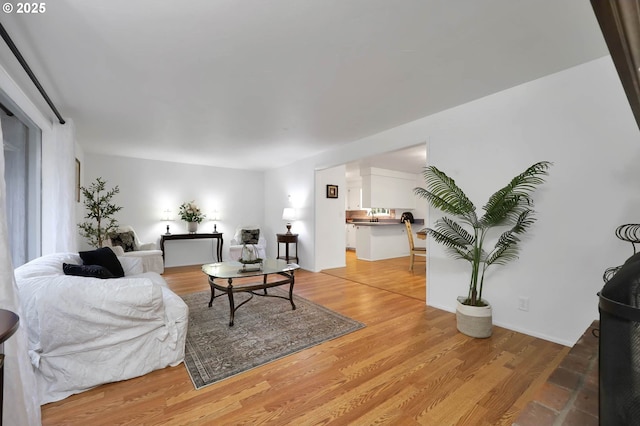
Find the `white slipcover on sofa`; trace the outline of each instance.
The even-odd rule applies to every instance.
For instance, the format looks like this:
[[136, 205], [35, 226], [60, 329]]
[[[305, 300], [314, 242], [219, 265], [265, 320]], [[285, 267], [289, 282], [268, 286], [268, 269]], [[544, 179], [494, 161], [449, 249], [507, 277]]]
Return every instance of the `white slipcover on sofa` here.
[[230, 240], [229, 255], [230, 260], [236, 261], [242, 257], [242, 250], [244, 245], [242, 239], [242, 230], [257, 230], [259, 233], [259, 238], [257, 244], [249, 244], [256, 252], [257, 257], [264, 259], [266, 258], [266, 249], [267, 241], [259, 226], [255, 225], [247, 225], [245, 226], [238, 226], [235, 232], [234, 237]]
[[164, 272], [164, 261], [161, 250], [156, 249], [156, 243], [142, 243], [132, 226], [125, 225], [118, 228], [113, 235], [120, 235], [130, 233], [131, 236], [130, 247], [124, 247], [128, 244], [122, 244], [122, 242], [114, 242], [111, 238], [107, 238], [104, 242], [104, 246], [111, 247], [118, 256], [123, 257], [136, 257], [141, 258], [144, 272], [152, 271], [161, 274]]
[[143, 375], [157, 369], [177, 365], [183, 361], [189, 309], [182, 299], [170, 290], [162, 277], [154, 272], [142, 272], [142, 261], [138, 258], [119, 258], [125, 273], [123, 278], [102, 279], [67, 275], [63, 274], [63, 263], [79, 265], [83, 263], [78, 253], [57, 253], [38, 258], [14, 270], [24, 317], [21, 322], [27, 329], [30, 356], [36, 376], [41, 404], [55, 401], [105, 383], [123, 380]]

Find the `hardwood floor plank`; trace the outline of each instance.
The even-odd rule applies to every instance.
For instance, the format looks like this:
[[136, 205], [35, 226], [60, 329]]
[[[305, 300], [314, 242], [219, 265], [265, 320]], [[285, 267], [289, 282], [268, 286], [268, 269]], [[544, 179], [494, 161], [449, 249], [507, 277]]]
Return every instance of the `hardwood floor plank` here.
[[489, 361], [485, 367], [478, 370], [474, 375], [466, 376], [463, 380], [463, 384], [454, 391], [449, 394], [447, 400], [440, 403], [430, 409], [425, 411], [418, 417], [421, 424], [434, 425], [459, 424], [462, 418], [475, 410], [476, 405], [484, 395], [492, 389], [507, 376], [511, 374], [511, 370], [503, 365], [512, 358], [512, 354], [504, 353], [494, 359]]
[[[510, 424], [558, 364], [568, 348], [497, 327], [490, 339], [473, 339], [456, 332], [455, 315], [425, 305], [425, 277], [423, 265], [417, 264], [413, 274], [408, 271], [408, 257], [378, 262], [362, 262], [347, 253], [347, 266], [320, 273], [297, 271], [294, 293], [365, 324], [365, 328], [275, 361], [195, 391], [184, 365], [162, 369], [134, 379], [105, 385], [42, 407], [43, 425], [188, 425], [235, 424], [313, 425], [320, 424], [396, 424], [400, 425], [437, 424]], [[177, 295], [210, 290], [200, 266], [167, 268], [164, 277]]]

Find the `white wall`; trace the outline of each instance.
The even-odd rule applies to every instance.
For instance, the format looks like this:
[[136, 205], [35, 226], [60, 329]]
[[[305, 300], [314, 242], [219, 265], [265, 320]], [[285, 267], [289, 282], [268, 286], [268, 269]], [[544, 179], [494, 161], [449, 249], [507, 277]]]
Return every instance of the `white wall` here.
[[[429, 140], [428, 161], [449, 173], [480, 208], [489, 195], [534, 162], [546, 159], [554, 163], [548, 182], [536, 195], [539, 220], [522, 246], [521, 259], [489, 273], [485, 295], [494, 306], [495, 324], [568, 345], [572, 345], [598, 314], [596, 293], [603, 285], [601, 275], [607, 267], [619, 264], [631, 254], [631, 247], [615, 238], [614, 229], [622, 223], [637, 223], [640, 219], [640, 195], [636, 183], [640, 177], [640, 150], [639, 133], [610, 58], [606, 57], [407, 124], [352, 143], [342, 149], [323, 154], [311, 160], [316, 167], [342, 164], [364, 151], [369, 155], [416, 144], [420, 140]], [[429, 243], [428, 288], [427, 304], [454, 312], [456, 296], [464, 294], [469, 277], [466, 263], [449, 259], [437, 245]], [[516, 309], [519, 296], [530, 298], [530, 309], [527, 313]], [[335, 226], [341, 225], [336, 218], [318, 217], [317, 221], [328, 220]], [[433, 222], [440, 214], [429, 211], [429, 223]]]
[[[315, 193], [315, 210], [318, 219], [315, 224], [317, 237], [315, 243], [317, 257], [315, 264], [316, 270], [342, 267], [346, 265], [345, 251], [345, 198], [347, 194], [346, 175], [346, 167], [343, 165], [316, 172]], [[338, 199], [326, 198], [326, 185], [338, 185]], [[321, 220], [319, 219], [331, 218], [333, 220]], [[338, 220], [341, 225], [334, 225]]]
[[[208, 217], [217, 209], [220, 220], [216, 222], [217, 230], [224, 233], [223, 257], [227, 260], [229, 243], [238, 225], [262, 225], [264, 218], [264, 196], [265, 188], [262, 172], [220, 168], [86, 153], [84, 164], [84, 186], [90, 185], [98, 176], [106, 180], [108, 188], [119, 186], [121, 192], [114, 197], [114, 203], [125, 207], [115, 215], [120, 224], [133, 226], [142, 242], [155, 242], [159, 248], [160, 235], [166, 232], [166, 222], [160, 222], [164, 210], [170, 209], [176, 219], [169, 226], [172, 233], [186, 233], [186, 223], [178, 219], [178, 208], [184, 202], [194, 200]], [[165, 263], [167, 267], [212, 262], [213, 240], [169, 241], [165, 246], [166, 255]], [[198, 232], [212, 232], [214, 223], [206, 220], [199, 225]], [[275, 247], [275, 235], [264, 229], [268, 245]], [[79, 237], [82, 249], [89, 249], [83, 238]]]
[[[637, 186], [640, 170], [637, 166], [640, 154], [639, 132], [610, 59], [604, 58], [482, 99], [430, 117], [425, 123], [431, 136], [430, 162], [453, 176], [479, 208], [490, 194], [508, 182], [512, 177], [536, 161], [547, 160], [554, 162], [547, 184], [535, 194], [539, 220], [522, 246], [521, 259], [506, 267], [494, 269], [489, 276], [484, 296], [494, 305], [494, 322], [512, 329], [569, 345], [574, 343], [593, 319], [598, 317], [596, 292], [603, 286], [602, 273], [607, 267], [621, 264], [632, 252], [631, 247], [614, 238], [614, 230], [619, 224], [640, 221], [640, 193]], [[431, 244], [428, 304], [453, 311], [456, 296], [464, 293], [469, 272], [444, 255], [441, 249]], [[527, 313], [517, 309], [520, 296], [530, 298], [530, 309]], [[440, 216], [432, 211], [431, 220]]]
[[[293, 221], [291, 232], [299, 234], [298, 238], [299, 262], [301, 267], [308, 270], [315, 271], [316, 252], [314, 247], [315, 235], [314, 187], [315, 173], [313, 162], [308, 160], [301, 160], [287, 167], [266, 171], [264, 175], [266, 192], [264, 197], [265, 215], [265, 223], [267, 228], [275, 238], [275, 233], [286, 233], [286, 222], [282, 220], [283, 207], [291, 207], [296, 208], [297, 220]], [[267, 256], [275, 257], [277, 248], [275, 242], [268, 247]]]

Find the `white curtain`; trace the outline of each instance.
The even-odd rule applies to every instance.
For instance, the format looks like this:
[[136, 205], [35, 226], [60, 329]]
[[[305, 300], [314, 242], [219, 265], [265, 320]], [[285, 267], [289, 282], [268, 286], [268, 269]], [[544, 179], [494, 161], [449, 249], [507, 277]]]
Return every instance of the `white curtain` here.
[[[28, 356], [27, 332], [22, 322], [14, 335], [4, 343], [5, 360], [4, 369], [3, 425], [11, 425], [28, 426], [41, 424], [41, 414], [34, 372]], [[6, 217], [6, 186], [4, 178], [4, 151], [0, 149], [0, 308], [15, 312], [20, 318], [24, 318], [20, 307], [9, 246], [9, 238]], [[2, 139], [2, 132], [0, 127], [0, 142]]]
[[72, 120], [67, 120], [65, 125], [53, 124], [51, 131], [42, 132], [42, 254], [77, 251], [77, 239], [78, 231], [76, 222], [75, 177], [75, 128]]

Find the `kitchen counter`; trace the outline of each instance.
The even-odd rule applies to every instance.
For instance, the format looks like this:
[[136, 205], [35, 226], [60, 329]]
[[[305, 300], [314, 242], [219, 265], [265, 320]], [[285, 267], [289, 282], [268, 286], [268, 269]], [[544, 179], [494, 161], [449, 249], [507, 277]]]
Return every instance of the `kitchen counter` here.
[[[404, 223], [399, 221], [398, 219], [382, 219], [376, 222], [371, 222], [367, 220], [349, 220], [345, 223], [360, 226], [388, 226], [399, 225], [404, 226]], [[424, 219], [416, 219], [412, 226], [413, 227], [419, 226], [421, 229], [424, 225]]]
[[[355, 241], [356, 255], [358, 259], [372, 261], [405, 256], [409, 255], [409, 248], [405, 226], [399, 219], [381, 219], [377, 222], [371, 222], [365, 219], [357, 220], [347, 221], [347, 225], [352, 225], [351, 234], [346, 236], [353, 238], [353, 233], [355, 230]], [[412, 226], [415, 231], [424, 228], [424, 219], [416, 219]], [[355, 242], [352, 240], [351, 245]]]

